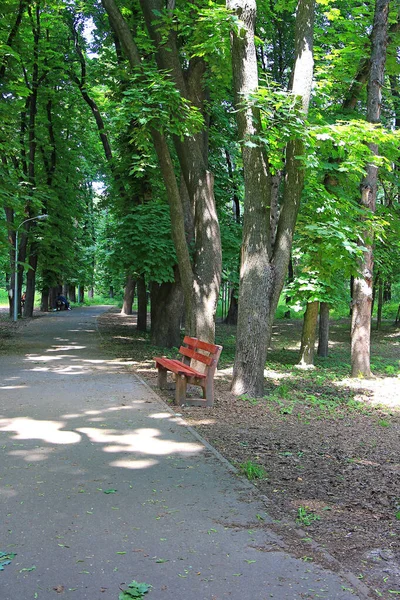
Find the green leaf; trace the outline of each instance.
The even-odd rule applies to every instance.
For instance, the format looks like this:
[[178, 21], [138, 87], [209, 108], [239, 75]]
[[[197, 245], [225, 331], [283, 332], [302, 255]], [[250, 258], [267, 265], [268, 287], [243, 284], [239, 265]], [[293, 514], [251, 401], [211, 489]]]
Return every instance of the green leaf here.
[[119, 600], [130, 600], [134, 599], [141, 600], [146, 593], [150, 590], [151, 586], [145, 583], [139, 583], [134, 580], [128, 585], [128, 589], [123, 591], [119, 595]]

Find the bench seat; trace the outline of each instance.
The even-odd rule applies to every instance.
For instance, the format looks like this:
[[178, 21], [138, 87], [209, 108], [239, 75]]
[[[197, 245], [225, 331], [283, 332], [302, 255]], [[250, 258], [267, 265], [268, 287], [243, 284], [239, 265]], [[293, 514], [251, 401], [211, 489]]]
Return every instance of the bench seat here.
[[[207, 343], [192, 337], [185, 336], [183, 343], [179, 351], [182, 356], [182, 360], [172, 359], [165, 357], [154, 357], [158, 373], [158, 386], [162, 389], [167, 387], [167, 373], [171, 372], [176, 376], [175, 385], [175, 405], [189, 405], [212, 406], [214, 401], [214, 376], [220, 355], [222, 350], [222, 346]], [[186, 399], [187, 384], [200, 386], [203, 393], [202, 399]], [[193, 363], [197, 368], [194, 368]]]

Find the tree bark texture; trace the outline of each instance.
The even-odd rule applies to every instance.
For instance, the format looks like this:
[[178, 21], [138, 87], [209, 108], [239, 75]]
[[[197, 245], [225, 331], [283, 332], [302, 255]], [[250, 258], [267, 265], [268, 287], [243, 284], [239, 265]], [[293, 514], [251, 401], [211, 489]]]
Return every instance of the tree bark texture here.
[[184, 306], [183, 295], [179, 280], [179, 273], [176, 267], [175, 282], [171, 282], [159, 284], [153, 283], [151, 290], [151, 339], [153, 344], [157, 346], [169, 348], [180, 346], [182, 340], [181, 331], [181, 325]]
[[270, 292], [274, 277], [270, 262], [271, 253], [270, 230], [270, 177], [261, 146], [252, 140], [259, 130], [260, 116], [257, 109], [245, 105], [248, 95], [257, 90], [258, 84], [258, 68], [254, 37], [256, 14], [256, 0], [239, 1], [227, 0], [227, 8], [234, 10], [240, 21], [240, 31], [232, 31], [231, 36], [232, 67], [234, 81], [235, 103], [238, 110], [236, 114], [242, 154], [245, 192], [243, 218], [243, 234], [241, 258], [238, 311], [238, 322], [235, 359], [233, 371], [232, 390], [235, 394], [249, 393], [254, 396], [262, 396], [264, 387], [264, 368], [266, 359], [268, 334], [267, 330]]
[[[231, 35], [232, 65], [239, 137], [242, 147], [245, 194], [243, 220], [243, 235], [240, 278], [237, 341], [232, 386], [232, 391], [237, 394], [248, 393], [254, 396], [262, 396], [264, 387], [264, 370], [268, 347], [270, 342], [274, 316], [284, 282], [290, 257], [293, 234], [304, 180], [303, 168], [298, 156], [304, 152], [301, 140], [290, 142], [287, 147], [285, 192], [281, 209], [278, 214], [276, 203], [271, 207], [273, 183], [263, 148], [253, 141], [261, 130], [259, 112], [245, 104], [247, 97], [258, 89], [258, 69], [254, 38], [256, 0], [227, 0], [227, 8], [233, 10], [240, 22], [239, 31], [233, 31]], [[298, 0], [295, 41], [295, 61], [292, 80], [292, 92], [302, 98], [303, 113], [307, 112], [311, 90], [313, 67], [313, 36], [314, 0]]]
[[147, 294], [146, 283], [144, 277], [142, 277], [137, 280], [137, 290], [138, 304], [137, 325], [137, 329], [140, 331], [147, 332]]
[[312, 366], [314, 361], [314, 355], [316, 336], [316, 332], [318, 319], [319, 305], [318, 301], [308, 302], [304, 318], [301, 342], [299, 366], [305, 368]]
[[[371, 377], [370, 358], [370, 342], [373, 275], [373, 232], [366, 228], [363, 243], [366, 249], [359, 265], [359, 275], [355, 278], [352, 305], [351, 340], [351, 377]], [[376, 0], [373, 29], [371, 39], [371, 65], [368, 85], [367, 104], [367, 119], [370, 123], [378, 124], [380, 119], [386, 57], [389, 0]], [[361, 197], [360, 204], [370, 214], [375, 212], [378, 176], [378, 167], [372, 162], [366, 166], [366, 175], [361, 184]], [[378, 144], [368, 144], [373, 156], [378, 154]]]
[[123, 304], [121, 312], [122, 315], [132, 315], [132, 309], [134, 298], [136, 283], [136, 281], [131, 274], [128, 274], [124, 292]]
[[317, 353], [319, 357], [328, 357], [329, 345], [329, 310], [330, 312], [329, 304], [325, 302], [320, 302], [319, 327], [319, 338], [318, 349]]

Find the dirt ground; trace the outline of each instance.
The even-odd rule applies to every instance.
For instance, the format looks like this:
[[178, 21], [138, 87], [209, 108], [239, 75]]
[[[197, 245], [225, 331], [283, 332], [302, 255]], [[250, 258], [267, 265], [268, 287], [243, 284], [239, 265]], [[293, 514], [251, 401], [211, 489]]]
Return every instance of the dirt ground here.
[[[400, 594], [400, 446], [400, 331], [388, 322], [380, 333], [373, 332], [372, 359], [376, 379], [357, 381], [346, 378], [349, 371], [349, 347], [348, 322], [331, 326], [331, 351], [328, 359], [318, 361], [315, 370], [305, 372], [295, 369], [301, 325], [300, 321], [281, 321], [274, 327], [273, 346], [268, 354], [265, 398], [234, 397], [229, 390], [234, 350], [234, 330], [221, 324], [217, 329], [217, 342], [225, 346], [216, 380], [216, 400], [214, 408], [173, 407], [173, 391], [161, 392], [165, 401], [241, 472], [256, 476], [253, 481], [264, 501], [268, 513], [274, 520], [273, 527], [288, 542], [293, 553], [307, 561], [316, 560], [334, 569], [340, 562], [370, 588], [372, 598], [393, 598]], [[104, 347], [114, 355], [126, 361], [152, 387], [156, 389], [156, 372], [152, 358], [161, 351], [151, 346], [147, 335], [137, 332], [135, 317], [123, 317], [112, 309], [99, 318], [99, 329]], [[3, 329], [3, 335], [12, 336], [12, 328]]]

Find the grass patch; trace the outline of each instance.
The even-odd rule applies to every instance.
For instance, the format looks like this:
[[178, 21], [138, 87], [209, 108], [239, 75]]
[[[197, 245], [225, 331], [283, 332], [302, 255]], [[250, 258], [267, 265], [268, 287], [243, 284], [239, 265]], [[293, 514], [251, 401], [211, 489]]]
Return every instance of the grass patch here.
[[311, 511], [310, 511], [308, 507], [300, 506], [298, 509], [297, 517], [295, 522], [299, 525], [305, 526], [309, 526], [316, 521], [320, 521], [320, 516], [317, 515]]
[[267, 473], [263, 467], [257, 464], [250, 460], [246, 461], [246, 462], [239, 465], [241, 470], [248, 479], [251, 480], [261, 479], [264, 480], [268, 478]]

